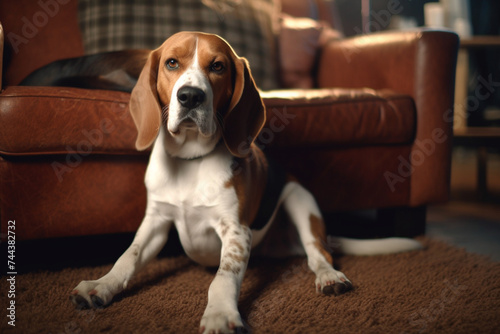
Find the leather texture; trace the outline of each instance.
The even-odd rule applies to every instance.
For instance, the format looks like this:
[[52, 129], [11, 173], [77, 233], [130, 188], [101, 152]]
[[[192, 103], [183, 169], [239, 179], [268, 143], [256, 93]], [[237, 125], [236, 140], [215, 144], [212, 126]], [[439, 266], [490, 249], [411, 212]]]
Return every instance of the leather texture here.
[[[443, 31], [418, 30], [416, 31], [379, 33], [372, 36], [368, 35], [331, 42], [323, 51], [319, 66], [318, 82], [321, 87], [331, 87], [340, 86], [350, 88], [370, 87], [374, 89], [391, 89], [413, 98], [417, 112], [417, 121], [416, 137], [408, 159], [414, 167], [411, 176], [411, 192], [409, 206], [417, 206], [429, 203], [443, 201], [449, 197], [449, 187], [451, 163], [451, 147], [453, 132], [453, 122], [448, 120], [453, 111], [454, 79], [458, 46], [458, 35]], [[426, 150], [422, 148], [422, 143], [434, 143], [433, 149]], [[448, 139], [441, 143], [435, 137]]]
[[272, 132], [275, 137], [270, 145], [274, 147], [320, 147], [325, 148], [388, 144], [407, 144], [413, 142], [416, 126], [416, 113], [412, 99], [408, 96], [402, 95], [386, 90], [377, 91], [370, 89], [330, 89], [326, 89], [272, 91], [261, 94], [267, 109], [267, 124], [261, 135], [265, 140]]
[[146, 193], [144, 183], [144, 175], [148, 156], [100, 156], [96, 155], [82, 156], [76, 155], [56, 155], [21, 157], [0, 157], [0, 196], [2, 225], [10, 220], [16, 220], [16, 240], [20, 240], [126, 232], [130, 232], [137, 229], [144, 215], [146, 200]]
[[410, 182], [406, 181], [400, 186], [392, 189], [388, 185], [385, 175], [389, 173], [399, 174], [400, 162], [399, 157], [408, 157], [410, 150], [410, 145], [346, 147], [334, 149], [324, 149], [312, 147], [307, 147], [288, 149], [276, 149], [270, 148], [270, 154], [305, 186], [313, 193], [322, 211], [327, 213], [332, 212], [391, 207], [408, 206], [410, 195]]
[[30, 155], [63, 154], [75, 152], [83, 152], [83, 154], [137, 154], [135, 147], [136, 129], [128, 109], [129, 93], [110, 91], [91, 90], [74, 88], [46, 87], [31, 87], [14, 86], [6, 88], [0, 96], [0, 106], [2, 122], [0, 122], [0, 153], [8, 155]]

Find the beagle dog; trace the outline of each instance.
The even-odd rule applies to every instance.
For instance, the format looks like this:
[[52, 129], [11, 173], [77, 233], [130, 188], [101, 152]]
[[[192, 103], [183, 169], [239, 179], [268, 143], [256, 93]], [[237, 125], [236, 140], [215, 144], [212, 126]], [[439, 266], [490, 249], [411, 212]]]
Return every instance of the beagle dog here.
[[[108, 274], [96, 280], [82, 281], [71, 293], [71, 299], [76, 306], [101, 307], [110, 303], [114, 296], [124, 290], [132, 277], [159, 253], [167, 241], [169, 231], [174, 225], [186, 254], [193, 260], [204, 266], [219, 266], [208, 292], [208, 302], [200, 323], [200, 333], [221, 333], [232, 332], [244, 326], [238, 308], [238, 296], [251, 251], [262, 240], [269, 228], [278, 208], [283, 207], [297, 231], [310, 268], [316, 274], [315, 285], [317, 292], [329, 295], [347, 292], [353, 288], [351, 281], [341, 272], [333, 268], [331, 255], [325, 246], [326, 242], [325, 228], [320, 211], [313, 196], [295, 180], [282, 174], [253, 142], [266, 121], [265, 107], [253, 79], [246, 59], [237, 56], [228, 43], [218, 36], [195, 32], [181, 32], [170, 37], [157, 49], [151, 52], [132, 92], [129, 107], [138, 131], [136, 146], [139, 151], [153, 146], [145, 177], [147, 192], [147, 207], [145, 216], [131, 245], [117, 261]], [[272, 208], [264, 213], [263, 207]]]

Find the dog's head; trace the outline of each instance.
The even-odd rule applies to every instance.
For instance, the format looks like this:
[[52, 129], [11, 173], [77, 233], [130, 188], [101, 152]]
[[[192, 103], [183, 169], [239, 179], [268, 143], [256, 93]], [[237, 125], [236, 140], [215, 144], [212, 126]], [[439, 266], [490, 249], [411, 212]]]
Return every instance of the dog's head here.
[[157, 49], [152, 51], [131, 95], [129, 107], [138, 131], [136, 146], [137, 150], [143, 150], [151, 146], [157, 136], [161, 125], [165, 130], [165, 148], [171, 155], [183, 158], [195, 158], [211, 152], [222, 136], [229, 151], [235, 156], [243, 157], [265, 123], [265, 109], [249, 69], [247, 60], [237, 56], [228, 43], [218, 36], [195, 32], [181, 32], [170, 37]]

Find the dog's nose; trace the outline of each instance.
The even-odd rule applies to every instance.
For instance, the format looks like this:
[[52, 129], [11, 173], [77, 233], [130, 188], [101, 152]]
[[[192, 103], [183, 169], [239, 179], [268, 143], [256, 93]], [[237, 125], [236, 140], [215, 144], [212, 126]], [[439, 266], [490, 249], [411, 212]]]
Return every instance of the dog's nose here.
[[179, 89], [177, 93], [177, 98], [179, 102], [182, 106], [187, 108], [192, 109], [198, 106], [204, 102], [205, 98], [205, 93], [201, 89], [189, 86], [184, 86]]

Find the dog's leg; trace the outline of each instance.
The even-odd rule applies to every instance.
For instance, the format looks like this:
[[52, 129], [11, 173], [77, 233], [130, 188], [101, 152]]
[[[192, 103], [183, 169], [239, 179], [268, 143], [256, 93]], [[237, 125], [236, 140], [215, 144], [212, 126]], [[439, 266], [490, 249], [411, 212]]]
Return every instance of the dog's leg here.
[[164, 221], [156, 210], [149, 210], [139, 228], [131, 245], [121, 256], [112, 268], [109, 273], [97, 280], [87, 281], [82, 281], [72, 292], [70, 296], [71, 301], [79, 308], [100, 307], [109, 304], [114, 296], [126, 288], [127, 284], [134, 274], [158, 254], [167, 241], [168, 233], [172, 223]]
[[223, 333], [232, 332], [237, 328], [242, 328], [243, 324], [237, 306], [241, 284], [247, 265], [250, 253], [252, 234], [251, 230], [247, 227], [241, 225], [237, 222], [227, 222], [223, 221], [216, 227], [216, 231], [222, 242], [221, 256], [219, 268], [215, 277], [210, 286], [208, 293], [208, 303], [200, 324], [200, 333]]
[[283, 205], [291, 220], [298, 230], [299, 236], [307, 256], [310, 269], [316, 274], [316, 279], [315, 284], [317, 292], [322, 292], [325, 294], [333, 294], [337, 295], [352, 289], [352, 284], [343, 273], [334, 269], [332, 257], [326, 247], [326, 233], [324, 223], [318, 206], [314, 198], [309, 191], [296, 182], [289, 182], [285, 187], [284, 192], [287, 193]]

